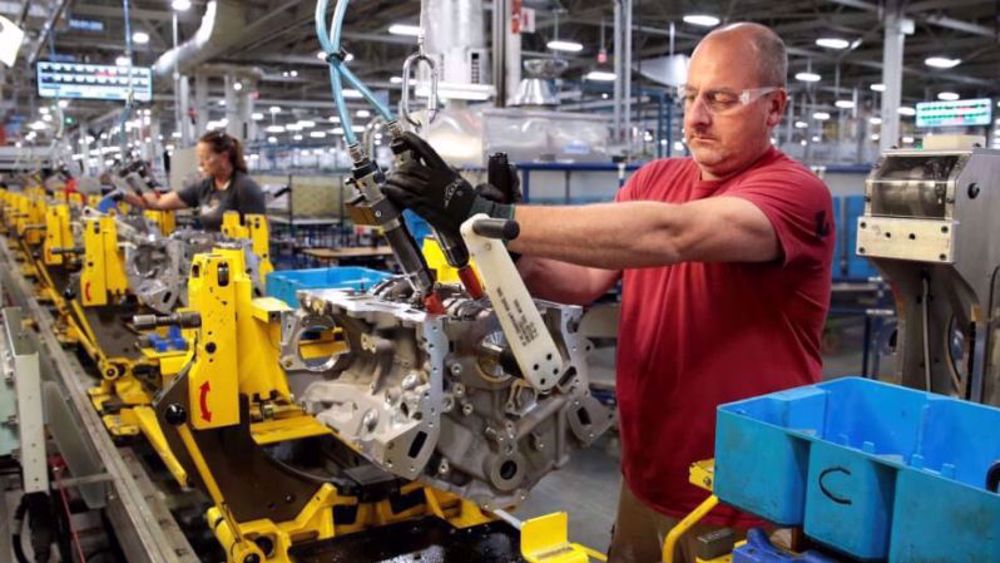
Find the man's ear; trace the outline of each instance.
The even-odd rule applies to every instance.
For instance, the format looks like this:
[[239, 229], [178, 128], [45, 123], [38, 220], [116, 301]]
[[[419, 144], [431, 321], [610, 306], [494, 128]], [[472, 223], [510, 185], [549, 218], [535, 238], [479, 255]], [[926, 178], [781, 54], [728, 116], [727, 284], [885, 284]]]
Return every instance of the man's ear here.
[[767, 127], [776, 127], [781, 123], [788, 101], [788, 95], [786, 90], [783, 88], [774, 93], [769, 99], [767, 119]]

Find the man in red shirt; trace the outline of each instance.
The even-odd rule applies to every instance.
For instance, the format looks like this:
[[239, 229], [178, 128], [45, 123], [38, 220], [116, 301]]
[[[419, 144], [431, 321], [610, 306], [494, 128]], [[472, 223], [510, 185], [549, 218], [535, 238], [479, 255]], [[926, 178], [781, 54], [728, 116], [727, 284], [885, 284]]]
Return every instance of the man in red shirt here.
[[[518, 266], [534, 296], [586, 305], [622, 280], [622, 305], [617, 354], [617, 377], [623, 480], [609, 561], [616, 563], [658, 561], [665, 533], [707, 496], [687, 481], [690, 463], [713, 456], [716, 406], [723, 403], [818, 381], [821, 376], [820, 338], [829, 303], [833, 241], [831, 197], [817, 176], [770, 145], [771, 130], [780, 123], [786, 106], [787, 58], [782, 40], [765, 26], [744, 23], [727, 26], [705, 36], [693, 53], [684, 94], [686, 140], [693, 157], [657, 160], [642, 167], [619, 193], [615, 203], [564, 207], [508, 205], [486, 199], [448, 168], [426, 144], [412, 136], [405, 141], [425, 162], [401, 166], [390, 178], [386, 191], [392, 199], [422, 214], [439, 229], [454, 233], [463, 220], [476, 213], [517, 219], [522, 232], [509, 249], [524, 255]], [[755, 521], [724, 506], [712, 512], [678, 550], [677, 560], [694, 562], [694, 535], [722, 526], [745, 527]]]

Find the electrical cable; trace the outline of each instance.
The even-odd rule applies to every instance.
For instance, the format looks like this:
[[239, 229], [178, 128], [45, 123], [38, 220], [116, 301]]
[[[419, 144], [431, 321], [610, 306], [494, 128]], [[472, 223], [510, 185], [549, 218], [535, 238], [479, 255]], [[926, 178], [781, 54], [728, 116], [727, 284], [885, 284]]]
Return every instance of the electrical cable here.
[[57, 487], [59, 491], [66, 517], [71, 537], [76, 549], [79, 559], [79, 563], [86, 563], [87, 559], [82, 549], [78, 533], [72, 523], [72, 517], [69, 505], [68, 496], [62, 484], [60, 476], [61, 470], [57, 469], [55, 473], [56, 477]]

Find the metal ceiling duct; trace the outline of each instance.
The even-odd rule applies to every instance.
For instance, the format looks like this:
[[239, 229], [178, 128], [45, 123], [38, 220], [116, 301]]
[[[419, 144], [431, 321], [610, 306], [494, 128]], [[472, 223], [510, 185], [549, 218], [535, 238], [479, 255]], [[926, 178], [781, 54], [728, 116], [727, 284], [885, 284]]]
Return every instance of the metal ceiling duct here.
[[243, 38], [246, 31], [246, 2], [234, 0], [209, 0], [200, 27], [191, 39], [161, 55], [153, 66], [153, 71], [159, 76], [170, 76], [176, 65], [181, 74], [186, 74], [196, 66], [227, 50]]

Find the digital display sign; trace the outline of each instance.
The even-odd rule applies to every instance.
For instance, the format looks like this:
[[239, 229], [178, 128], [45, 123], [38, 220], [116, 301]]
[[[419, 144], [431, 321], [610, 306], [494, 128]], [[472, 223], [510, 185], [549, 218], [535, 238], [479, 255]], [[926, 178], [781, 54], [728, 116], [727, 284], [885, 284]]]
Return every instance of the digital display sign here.
[[116, 101], [125, 101], [128, 97], [130, 76], [134, 92], [134, 100], [141, 102], [148, 102], [152, 100], [152, 75], [150, 67], [131, 67], [125, 66], [101, 65], [47, 61], [38, 61], [36, 69], [39, 96], [48, 98], [89, 99]]
[[916, 107], [916, 126], [926, 128], [939, 127], [983, 126], [991, 124], [992, 114], [992, 103], [989, 98], [964, 100], [927, 102], [918, 103]]

